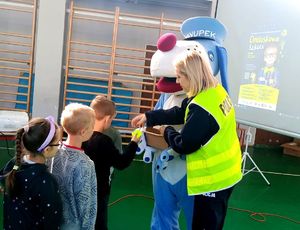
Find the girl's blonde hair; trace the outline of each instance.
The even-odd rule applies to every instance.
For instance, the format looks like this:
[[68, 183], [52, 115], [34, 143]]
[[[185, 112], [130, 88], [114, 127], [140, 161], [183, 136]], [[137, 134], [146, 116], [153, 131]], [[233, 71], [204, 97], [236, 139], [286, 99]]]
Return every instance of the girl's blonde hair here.
[[213, 76], [212, 71], [207, 54], [197, 50], [190, 52], [179, 57], [174, 64], [176, 69], [179, 73], [187, 78], [190, 82], [190, 88], [186, 95], [190, 98], [195, 96], [202, 91], [212, 87], [214, 87], [218, 84], [218, 80]]

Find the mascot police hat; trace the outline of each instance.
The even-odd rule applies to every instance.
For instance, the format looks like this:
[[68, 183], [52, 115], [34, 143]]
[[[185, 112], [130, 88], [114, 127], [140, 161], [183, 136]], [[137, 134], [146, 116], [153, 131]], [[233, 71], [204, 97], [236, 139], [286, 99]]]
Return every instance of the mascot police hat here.
[[175, 78], [176, 76], [173, 64], [173, 60], [175, 60], [177, 56], [197, 46], [197, 49], [204, 50], [207, 54], [211, 65], [212, 71], [215, 76], [220, 72], [221, 81], [224, 87], [228, 92], [227, 73], [227, 50], [221, 45], [226, 35], [226, 29], [223, 24], [214, 18], [204, 17], [193, 17], [184, 21], [181, 27], [181, 31], [186, 40], [177, 40], [175, 35], [171, 33], [168, 33], [161, 36], [157, 43], [158, 49], [153, 56], [151, 62], [151, 75], [154, 77]]

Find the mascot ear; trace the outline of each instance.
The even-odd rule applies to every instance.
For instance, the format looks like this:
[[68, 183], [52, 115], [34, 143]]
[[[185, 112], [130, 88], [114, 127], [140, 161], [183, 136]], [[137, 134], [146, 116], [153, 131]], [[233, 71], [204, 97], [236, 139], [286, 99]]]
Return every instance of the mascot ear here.
[[216, 48], [218, 59], [219, 66], [220, 72], [221, 81], [223, 86], [229, 95], [228, 77], [227, 70], [227, 63], [228, 59], [227, 56], [227, 52], [225, 48], [220, 46], [216, 46]]

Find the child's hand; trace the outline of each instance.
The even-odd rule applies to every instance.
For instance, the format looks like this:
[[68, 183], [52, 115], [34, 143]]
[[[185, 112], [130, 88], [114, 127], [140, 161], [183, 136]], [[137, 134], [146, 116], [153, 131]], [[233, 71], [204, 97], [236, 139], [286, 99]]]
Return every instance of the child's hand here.
[[132, 133], [132, 137], [131, 141], [133, 141], [137, 143], [139, 142], [143, 133], [142, 132], [140, 129], [135, 129]]

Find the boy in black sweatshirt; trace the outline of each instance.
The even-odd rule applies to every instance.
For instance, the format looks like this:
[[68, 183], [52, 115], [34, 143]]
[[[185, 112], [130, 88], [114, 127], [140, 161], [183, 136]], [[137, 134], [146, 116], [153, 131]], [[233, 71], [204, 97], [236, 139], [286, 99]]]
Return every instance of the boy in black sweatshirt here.
[[116, 148], [111, 138], [102, 132], [110, 127], [116, 112], [114, 102], [108, 99], [104, 96], [98, 95], [91, 101], [90, 107], [94, 109], [96, 116], [93, 135], [90, 139], [82, 144], [82, 147], [87, 155], [94, 161], [95, 165], [97, 178], [98, 202], [97, 216], [95, 229], [100, 230], [107, 230], [107, 218], [108, 204], [110, 192], [110, 168], [113, 167], [122, 170], [129, 166], [133, 159], [137, 150], [139, 140], [140, 138], [134, 135], [123, 154]]

